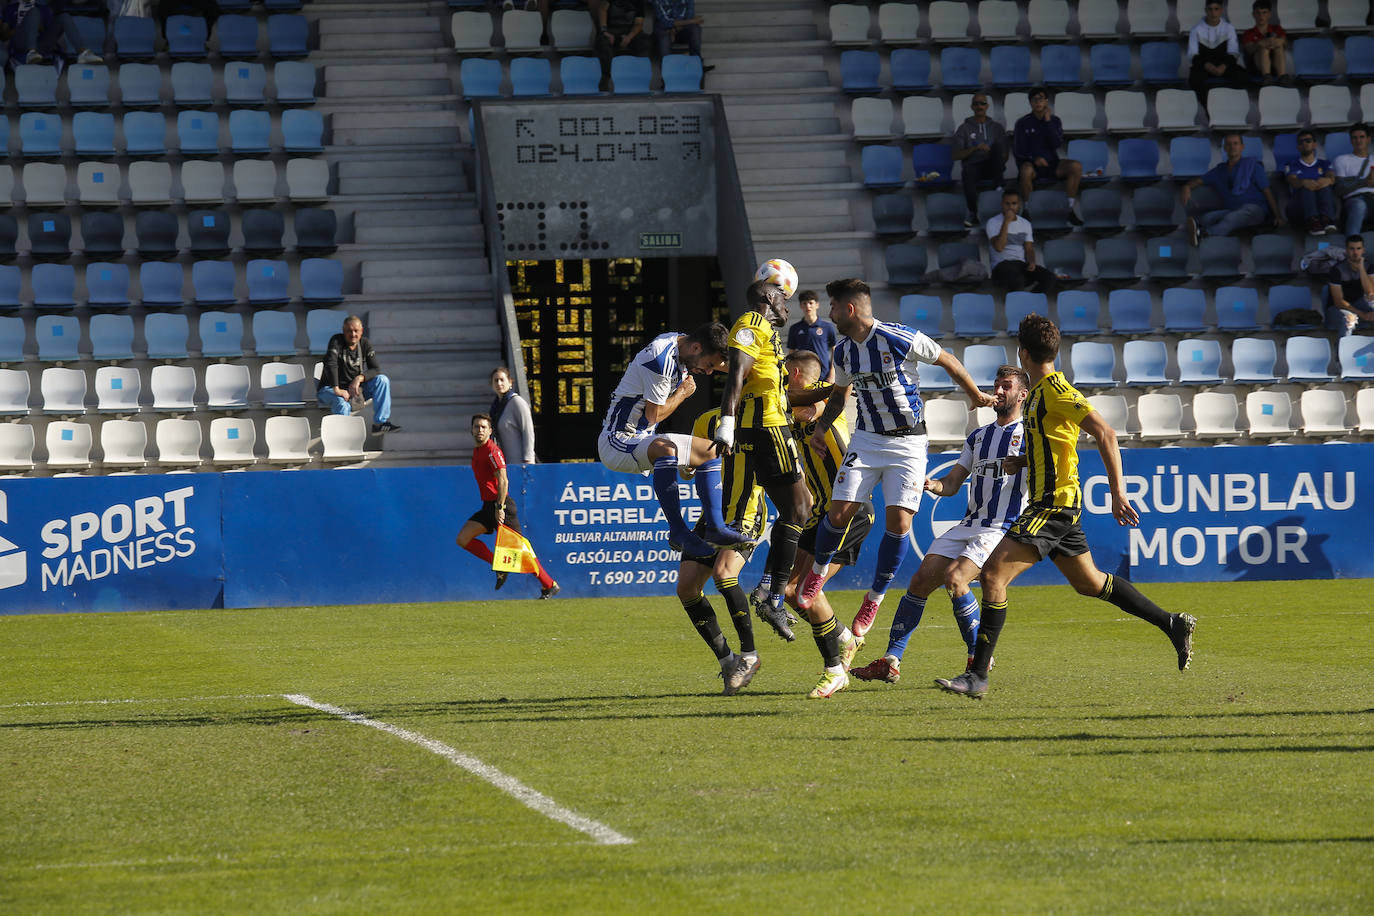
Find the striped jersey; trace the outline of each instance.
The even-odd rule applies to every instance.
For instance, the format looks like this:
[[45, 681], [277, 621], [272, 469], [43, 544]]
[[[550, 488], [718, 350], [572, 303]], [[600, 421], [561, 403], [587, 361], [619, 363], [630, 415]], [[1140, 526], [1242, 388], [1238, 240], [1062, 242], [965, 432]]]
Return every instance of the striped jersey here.
[[1025, 471], [1012, 474], [1003, 473], [1001, 459], [1023, 454], [1024, 426], [1019, 420], [1001, 427], [995, 422], [979, 427], [967, 437], [957, 464], [969, 471], [967, 510], [961, 525], [1007, 530], [1025, 509]]
[[858, 342], [842, 336], [834, 351], [835, 383], [836, 387], [853, 386], [857, 409], [857, 430], [879, 433], [910, 427], [924, 420], [923, 405], [919, 390], [919, 363], [934, 363], [941, 354], [940, 346], [924, 334], [899, 324], [876, 321], [866, 339]]
[[745, 377], [740, 397], [737, 417], [739, 428], [758, 428], [787, 426], [786, 376], [781, 345], [776, 329], [759, 312], [751, 310], [742, 315], [730, 330], [729, 347], [754, 358], [754, 363]]
[[[762, 487], [755, 484], [742, 510], [730, 505], [721, 505], [726, 523], [748, 537], [752, 538], [757, 537], [762, 530], [767, 518], [767, 508], [765, 502], [765, 492]], [[693, 432], [695, 437], [710, 441], [714, 439], [721, 414], [719, 407], [702, 413], [695, 422]]]
[[1024, 406], [1024, 423], [1026, 432], [1027, 480], [1027, 497], [1031, 503], [1040, 506], [1079, 508], [1082, 500], [1077, 468], [1078, 464], [1077, 445], [1082, 420], [1093, 408], [1087, 401], [1067, 380], [1062, 372], [1056, 371], [1046, 376], [1033, 386]]
[[662, 405], [686, 378], [688, 371], [681, 361], [677, 347], [678, 331], [658, 335], [634, 357], [612, 395], [611, 402], [603, 427], [606, 432], [621, 433], [653, 432], [657, 424], [649, 424], [644, 415], [645, 401]]
[[[810, 440], [817, 427], [817, 419], [804, 423], [794, 419], [792, 426], [793, 434], [796, 440], [806, 483], [812, 499], [811, 512], [803, 527], [808, 528], [818, 522], [828, 511], [832, 495], [833, 480], [845, 456], [848, 446], [848, 431], [846, 417], [839, 415], [825, 434], [825, 452], [818, 452], [810, 446]], [[813, 387], [824, 384], [819, 382], [807, 387]]]

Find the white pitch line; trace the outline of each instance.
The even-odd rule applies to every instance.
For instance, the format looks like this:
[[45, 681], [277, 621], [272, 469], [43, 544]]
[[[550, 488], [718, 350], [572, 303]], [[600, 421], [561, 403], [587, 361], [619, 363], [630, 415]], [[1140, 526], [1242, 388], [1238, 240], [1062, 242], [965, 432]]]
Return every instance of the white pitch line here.
[[0, 704], [0, 709], [6, 709], [95, 705], [152, 704], [161, 704], [185, 702], [261, 699], [278, 699], [280, 694], [243, 694], [239, 695], [229, 695], [156, 698], [88, 699], [84, 700], [36, 701]]
[[552, 799], [479, 759], [463, 753], [448, 745], [415, 732], [301, 695], [284, 695], [284, 699], [294, 704], [315, 709], [357, 724], [369, 726], [419, 746], [442, 757], [494, 786], [544, 816], [564, 824], [591, 837], [598, 843], [608, 845], [632, 844], [634, 840], [604, 825], [560, 805]]

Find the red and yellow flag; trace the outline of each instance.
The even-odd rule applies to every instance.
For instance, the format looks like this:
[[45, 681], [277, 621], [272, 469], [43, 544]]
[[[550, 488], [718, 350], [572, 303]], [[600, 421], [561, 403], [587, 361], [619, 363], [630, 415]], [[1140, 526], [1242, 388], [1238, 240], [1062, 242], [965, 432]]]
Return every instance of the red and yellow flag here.
[[493, 551], [492, 570], [499, 572], [511, 572], [537, 574], [539, 568], [535, 553], [529, 541], [516, 531], [504, 525], [499, 525], [496, 533], [495, 546]]

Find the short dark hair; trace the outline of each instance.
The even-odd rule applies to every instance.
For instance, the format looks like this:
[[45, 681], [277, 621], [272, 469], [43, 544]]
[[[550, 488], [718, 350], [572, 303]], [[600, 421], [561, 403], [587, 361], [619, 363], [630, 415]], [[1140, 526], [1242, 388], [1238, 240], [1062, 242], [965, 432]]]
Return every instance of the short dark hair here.
[[1002, 198], [1004, 199], [1008, 197], [1015, 197], [1019, 200], [1021, 195], [1018, 188], [1013, 187], [1009, 187], [1003, 190]]
[[995, 379], [1000, 379], [1006, 376], [1011, 376], [1016, 378], [1024, 389], [1029, 389], [1030, 386], [1028, 373], [1019, 367], [1008, 364], [1005, 364], [998, 367], [995, 377]]
[[1049, 94], [1046, 88], [1042, 86], [1038, 86], [1030, 89], [1027, 93], [1028, 100], [1033, 101], [1035, 97], [1043, 95], [1048, 99]]
[[489, 426], [493, 426], [492, 419], [490, 415], [486, 413], [479, 413], [474, 414], [470, 422], [470, 429], [479, 421], [485, 421]]
[[871, 289], [865, 281], [857, 278], [836, 279], [826, 285], [826, 293], [833, 299], [843, 303], [856, 301], [861, 297], [871, 297]]
[[1271, 0], [1256, 0], [1252, 5], [1252, 11], [1265, 10], [1272, 10]]
[[513, 380], [513, 376], [509, 368], [505, 366], [499, 366], [494, 368], [489, 375], [489, 380], [494, 379], [498, 373], [506, 375], [507, 378]]
[[751, 308], [760, 305], [767, 305], [774, 294], [784, 297], [782, 287], [765, 279], [759, 279], [751, 283], [746, 291], [746, 304]]
[[819, 356], [812, 351], [803, 349], [796, 349], [789, 352], [784, 359], [784, 363], [790, 365], [802, 365], [804, 375], [813, 376], [813, 380], [818, 380], [821, 376], [822, 365]]
[[819, 302], [819, 295], [815, 290], [807, 289], [798, 293], [798, 302], [811, 301], [815, 301]]
[[1347, 245], [1353, 242], [1358, 242], [1363, 245], [1364, 243], [1364, 239], [1362, 235], [1358, 234], [1351, 234], [1346, 237], [1345, 242]]
[[1033, 361], [1040, 363], [1049, 362], [1057, 356], [1060, 342], [1060, 331], [1051, 319], [1033, 312], [1022, 319], [1018, 329], [1018, 346], [1027, 351]]
[[1348, 128], [1348, 134], [1352, 134], [1357, 131], [1363, 132], [1368, 136], [1370, 132], [1368, 126], [1363, 123], [1357, 123]]
[[1316, 137], [1315, 132], [1310, 129], [1300, 129], [1295, 136], [1295, 140], [1300, 142], [1305, 137], [1311, 137], [1315, 143]]
[[687, 343], [698, 343], [704, 351], [721, 354], [727, 353], [729, 348], [728, 340], [729, 330], [725, 325], [719, 322], [709, 322], [690, 332], [687, 336]]

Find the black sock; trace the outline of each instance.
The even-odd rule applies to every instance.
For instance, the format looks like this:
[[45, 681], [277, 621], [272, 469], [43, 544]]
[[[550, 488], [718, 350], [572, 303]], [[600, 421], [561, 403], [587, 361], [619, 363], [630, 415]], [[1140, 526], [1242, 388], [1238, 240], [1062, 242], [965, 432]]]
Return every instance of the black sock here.
[[716, 579], [716, 587], [724, 598], [739, 639], [741, 653], [755, 652], [755, 646], [748, 597], [744, 590], [739, 586], [737, 578], [732, 577], [728, 579]]
[[1007, 617], [1007, 601], [997, 603], [985, 602], [983, 605], [974, 654], [973, 671], [981, 677], [987, 678], [996, 644]]
[[826, 667], [835, 667], [840, 665], [839, 626], [833, 616], [822, 623], [812, 625], [813, 637], [822, 657]]
[[718, 625], [715, 613], [708, 599], [703, 595], [699, 595], [696, 599], [683, 603], [684, 609], [695, 626], [698, 632], [719, 660], [729, 656], [731, 651]]
[[1168, 634], [1171, 627], [1171, 615], [1147, 598], [1132, 585], [1129, 580], [1118, 578], [1106, 573], [1106, 580], [1103, 588], [1097, 597], [1114, 605], [1130, 614], [1154, 624]]
[[767, 561], [768, 571], [772, 578], [774, 594], [780, 594], [790, 577], [801, 531], [800, 525], [778, 521], [773, 527]]

